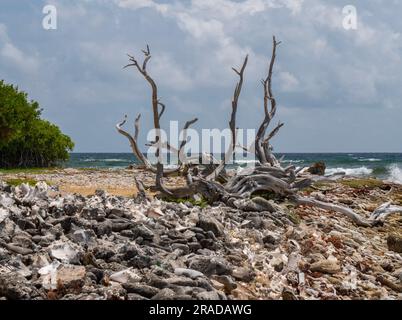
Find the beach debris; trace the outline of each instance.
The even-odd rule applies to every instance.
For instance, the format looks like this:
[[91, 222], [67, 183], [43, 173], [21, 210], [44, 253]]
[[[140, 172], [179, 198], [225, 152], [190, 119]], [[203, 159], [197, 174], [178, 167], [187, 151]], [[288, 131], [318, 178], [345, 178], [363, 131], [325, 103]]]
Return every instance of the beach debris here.
[[[245, 211], [224, 204], [204, 207], [188, 203], [177, 203], [145, 198], [141, 203], [130, 197], [118, 197], [100, 192], [87, 196], [66, 194], [62, 196], [52, 191], [42, 198], [34, 198], [31, 202], [22, 204], [21, 189], [3, 187], [0, 191], [0, 199], [8, 199], [0, 205], [4, 218], [0, 223], [0, 298], [13, 299], [65, 299], [69, 300], [110, 299], [340, 299], [399, 299], [402, 276], [402, 261], [398, 252], [399, 218], [388, 220], [378, 228], [360, 228], [346, 217], [313, 207], [282, 204], [273, 211]], [[334, 183], [326, 195], [334, 204], [344, 193], [353, 201], [355, 206], [376, 207], [389, 196], [388, 190], [370, 188], [367, 198], [363, 198], [341, 183]], [[151, 218], [145, 214], [156, 207], [164, 214], [156, 218]], [[92, 179], [107, 179], [107, 174], [92, 174]], [[111, 172], [113, 178], [127, 173]], [[295, 215], [290, 222], [289, 215]], [[382, 234], [389, 234], [388, 240]]]

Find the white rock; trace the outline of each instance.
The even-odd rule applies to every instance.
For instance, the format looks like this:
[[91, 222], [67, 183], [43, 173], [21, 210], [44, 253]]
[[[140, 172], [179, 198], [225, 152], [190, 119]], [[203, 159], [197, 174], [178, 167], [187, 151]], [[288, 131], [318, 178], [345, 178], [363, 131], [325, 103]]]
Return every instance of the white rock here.
[[69, 263], [73, 264], [75, 263], [79, 263], [79, 252], [72, 247], [72, 246], [67, 243], [62, 241], [58, 241], [51, 246], [50, 253], [51, 257], [55, 258], [65, 263]]
[[83, 284], [86, 272], [85, 267], [83, 266], [77, 266], [73, 265], [63, 264], [57, 261], [53, 261], [52, 263], [40, 269], [38, 272], [41, 276], [42, 282], [42, 286], [46, 289], [57, 289], [59, 284], [65, 287], [71, 286], [75, 287], [79, 284]]
[[0, 197], [0, 206], [1, 204], [4, 208], [8, 208], [14, 204], [15, 202], [12, 198], [6, 195], [1, 194]]
[[193, 279], [195, 279], [199, 277], [203, 277], [204, 275], [204, 274], [196, 270], [183, 268], [176, 268], [174, 271], [175, 274], [177, 275], [181, 275], [189, 277]]
[[5, 209], [0, 208], [0, 223], [2, 223], [9, 215], [9, 211]]
[[54, 261], [50, 264], [45, 266], [38, 270], [38, 272], [42, 277], [42, 286], [46, 289], [56, 289], [57, 287], [57, 270], [61, 264], [58, 260]]
[[154, 208], [152, 207], [147, 210], [146, 215], [150, 218], [152, 218], [157, 219], [163, 216], [164, 216], [164, 214], [160, 208], [156, 207]]
[[137, 281], [141, 280], [141, 276], [136, 273], [135, 272], [133, 268], [128, 268], [130, 269], [127, 269], [114, 273], [109, 277], [111, 281], [113, 281], [121, 283], [125, 283], [133, 281]]

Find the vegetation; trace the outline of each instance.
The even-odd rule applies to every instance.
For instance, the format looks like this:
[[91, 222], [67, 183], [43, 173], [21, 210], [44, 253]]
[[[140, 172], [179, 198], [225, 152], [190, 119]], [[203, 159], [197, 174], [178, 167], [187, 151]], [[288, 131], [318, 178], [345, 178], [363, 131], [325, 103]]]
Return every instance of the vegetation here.
[[0, 174], [44, 174], [52, 172], [58, 169], [54, 168], [0, 168]]
[[355, 179], [345, 180], [341, 180], [340, 183], [351, 188], [356, 189], [366, 188], [367, 189], [373, 189], [381, 187], [384, 184], [381, 180], [372, 178], [368, 178], [364, 179]]
[[208, 205], [208, 201], [204, 199], [196, 200], [192, 198], [176, 198], [170, 197], [172, 198], [166, 197], [163, 198], [163, 199], [168, 202], [181, 203], [189, 203], [193, 205], [193, 206], [197, 206], [203, 208], [207, 207]]
[[29, 185], [34, 186], [39, 182], [33, 179], [8, 179], [10, 180], [6, 180], [6, 183], [11, 186], [18, 186], [24, 183]]
[[69, 156], [69, 151], [73, 150], [74, 144], [70, 138], [62, 133], [58, 127], [45, 120], [40, 118], [42, 110], [37, 102], [33, 101], [28, 101], [27, 94], [18, 90], [18, 88], [0, 81], [0, 167], [7, 168], [51, 167], [57, 165], [58, 162], [67, 160]]

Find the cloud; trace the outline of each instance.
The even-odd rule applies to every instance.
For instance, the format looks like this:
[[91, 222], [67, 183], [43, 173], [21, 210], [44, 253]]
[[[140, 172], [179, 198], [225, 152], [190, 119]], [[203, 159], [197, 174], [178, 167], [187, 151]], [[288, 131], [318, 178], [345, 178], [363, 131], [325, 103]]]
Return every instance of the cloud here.
[[[127, 62], [126, 52], [142, 61], [141, 49], [149, 42], [153, 56], [147, 68], [157, 83], [160, 95], [168, 107], [162, 121], [177, 118], [182, 122], [193, 115], [201, 118], [197, 124], [201, 127], [222, 127], [227, 126], [233, 92], [237, 77], [230, 68], [240, 66], [245, 55], [250, 54], [243, 89], [239, 102], [238, 121], [243, 129], [258, 126], [263, 113], [261, 79], [265, 77], [271, 53], [273, 33], [281, 41], [274, 70], [273, 89], [278, 102], [278, 114], [286, 126], [278, 138], [280, 149], [311, 149], [310, 142], [316, 135], [318, 149], [324, 150], [326, 145], [336, 145], [336, 132], [340, 131], [339, 122], [350, 125], [359, 120], [359, 111], [368, 123], [358, 122], [359, 129], [378, 133], [384, 142], [384, 134], [380, 126], [368, 127], [375, 119], [401, 135], [402, 79], [399, 72], [402, 68], [402, 22], [394, 14], [402, 9], [402, 3], [395, 1], [357, 1], [358, 29], [346, 31], [342, 26], [342, 4], [337, 0], [182, 0], [88, 0], [77, 3], [66, 0], [48, 0], [58, 8], [59, 20], [58, 30], [47, 32], [40, 28], [41, 5], [33, 4], [28, 11], [12, 0], [4, 0], [10, 10], [0, 11], [0, 67], [2, 76], [15, 82], [43, 104], [47, 115], [61, 124], [77, 141], [77, 151], [91, 151], [96, 145], [97, 151], [127, 151], [126, 142], [114, 133], [114, 124], [125, 112], [133, 116], [141, 111], [143, 115], [142, 123], [144, 132], [152, 126], [149, 85], [135, 69], [121, 69]], [[365, 145], [361, 139], [358, 143], [345, 139], [351, 149]], [[382, 141], [373, 139], [372, 148], [382, 147]], [[396, 146], [396, 141], [385, 141], [387, 146]], [[88, 137], [95, 137], [99, 140], [96, 144]], [[343, 129], [352, 135], [354, 130]], [[321, 126], [310, 123], [326, 123]]]
[[10, 63], [12, 68], [14, 67], [23, 72], [33, 73], [37, 71], [39, 66], [39, 62], [37, 58], [33, 56], [26, 54], [12, 43], [8, 35], [6, 26], [4, 24], [0, 24], [0, 56], [4, 59]]
[[281, 83], [281, 89], [285, 92], [293, 91], [297, 89], [299, 85], [299, 80], [292, 74], [288, 72], [280, 72], [279, 75], [279, 80]]
[[162, 13], [165, 13], [168, 9], [169, 6], [164, 4], [159, 4], [151, 0], [119, 0], [118, 3], [120, 7], [125, 8], [133, 9], [135, 10], [145, 8], [152, 8]]

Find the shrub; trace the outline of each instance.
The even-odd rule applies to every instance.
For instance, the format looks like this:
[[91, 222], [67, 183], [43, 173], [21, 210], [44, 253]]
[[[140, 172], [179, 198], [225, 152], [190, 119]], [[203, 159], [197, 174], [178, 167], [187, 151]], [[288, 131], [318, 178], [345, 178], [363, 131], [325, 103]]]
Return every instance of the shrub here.
[[41, 119], [41, 110], [38, 103], [34, 101], [28, 101], [27, 94], [18, 90], [18, 88], [0, 81], [0, 167], [8, 168], [25, 167], [48, 167], [55, 166], [58, 162], [68, 160], [69, 156], [69, 151], [72, 151], [74, 144], [70, 138], [62, 133], [58, 127], [45, 120]]

